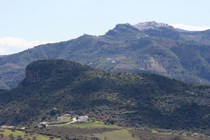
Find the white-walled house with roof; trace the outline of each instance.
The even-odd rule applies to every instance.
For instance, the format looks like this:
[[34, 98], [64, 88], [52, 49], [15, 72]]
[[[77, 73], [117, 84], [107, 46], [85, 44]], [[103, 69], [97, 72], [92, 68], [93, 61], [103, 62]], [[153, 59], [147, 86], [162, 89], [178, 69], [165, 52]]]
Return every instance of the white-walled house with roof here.
[[89, 121], [89, 117], [86, 115], [84, 116], [76, 116], [74, 117], [72, 122], [70, 123], [84, 123]]

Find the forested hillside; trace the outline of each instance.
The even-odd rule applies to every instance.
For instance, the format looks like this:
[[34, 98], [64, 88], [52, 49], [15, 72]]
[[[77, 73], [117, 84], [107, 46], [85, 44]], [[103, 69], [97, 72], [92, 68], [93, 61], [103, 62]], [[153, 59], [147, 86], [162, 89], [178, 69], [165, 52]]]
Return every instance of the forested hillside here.
[[210, 117], [209, 118], [210, 110], [209, 105], [210, 89], [209, 87], [188, 85], [178, 81], [153, 74], [148, 74], [140, 73], [140, 74], [120, 72], [106, 72], [94, 69], [88, 66], [82, 65], [74, 62], [62, 60], [41, 60], [29, 64], [26, 69], [26, 76], [19, 86], [9, 91], [4, 91], [0, 92], [0, 125], [7, 124], [7, 125], [22, 124], [31, 124], [35, 122], [47, 120], [65, 113], [87, 114], [92, 118], [102, 121], [106, 121], [110, 120], [116, 124], [124, 126], [145, 126], [174, 129], [209, 129]]

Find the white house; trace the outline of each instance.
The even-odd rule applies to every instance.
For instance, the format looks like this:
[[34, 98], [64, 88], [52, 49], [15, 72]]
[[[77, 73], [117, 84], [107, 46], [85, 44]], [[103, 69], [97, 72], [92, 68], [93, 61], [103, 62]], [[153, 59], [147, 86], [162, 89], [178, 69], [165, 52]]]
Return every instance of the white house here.
[[74, 117], [72, 123], [81, 122], [88, 122], [89, 117], [86, 115], [84, 116], [78, 116]]
[[69, 114], [65, 114], [65, 115], [58, 117], [57, 118], [58, 121], [62, 121], [68, 119], [72, 118], [71, 117], [71, 115]]
[[41, 122], [36, 126], [39, 128], [45, 128], [49, 126], [49, 122], [47, 122], [43, 121], [45, 122]]
[[16, 127], [14, 126], [10, 126], [4, 125], [0, 127], [0, 128], [5, 129], [12, 129]]

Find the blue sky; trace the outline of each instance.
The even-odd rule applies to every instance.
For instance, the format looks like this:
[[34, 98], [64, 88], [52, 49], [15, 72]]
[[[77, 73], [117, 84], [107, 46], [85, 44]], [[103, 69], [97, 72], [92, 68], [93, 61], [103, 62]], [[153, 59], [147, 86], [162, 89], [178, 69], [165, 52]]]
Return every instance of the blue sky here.
[[146, 21], [154, 21], [172, 24], [185, 28], [191, 26], [191, 28], [196, 28], [205, 26], [210, 28], [210, 7], [209, 9], [210, 0], [137, 0], [0, 0], [0, 30], [1, 28], [0, 37], [0, 55], [13, 53], [33, 46], [34, 45], [50, 42], [54, 42], [72, 39], [84, 34], [99, 35], [103, 34], [114, 27], [117, 23], [126, 23], [135, 24]]

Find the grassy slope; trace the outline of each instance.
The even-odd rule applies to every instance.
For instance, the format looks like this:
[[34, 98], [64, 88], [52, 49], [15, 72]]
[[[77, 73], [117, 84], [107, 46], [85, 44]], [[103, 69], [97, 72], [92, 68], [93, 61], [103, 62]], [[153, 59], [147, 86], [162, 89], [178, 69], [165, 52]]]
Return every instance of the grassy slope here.
[[99, 138], [101, 140], [139, 140], [139, 138], [137, 138], [133, 137], [131, 133], [126, 129], [122, 129], [120, 130], [114, 130], [116, 131], [107, 132], [99, 134], [95, 134], [95, 136]]
[[202, 135], [200, 133], [200, 136], [191, 136], [188, 134], [189, 135], [183, 134], [177, 134], [170, 132], [165, 133], [167, 132], [148, 131], [142, 130], [131, 130], [130, 132], [137, 138], [141, 139], [142, 140], [155, 140], [153, 139], [158, 140], [209, 140], [208, 136]]
[[[91, 137], [93, 136], [99, 138], [101, 140], [105, 140], [103, 139], [110, 140], [137, 140], [137, 138], [133, 137], [129, 130], [122, 127], [121, 127], [114, 125], [106, 125], [102, 122], [97, 121], [86, 123], [82, 123], [76, 124], [78, 123], [72, 124], [57, 125], [59, 131], [59, 127], [63, 127], [67, 128], [64, 130], [71, 132], [72, 130], [76, 128], [80, 130], [78, 132], [77, 130], [77, 135], [74, 137], [81, 136], [79, 135], [86, 137]], [[86, 133], [84, 135], [85, 130], [90, 130], [91, 128], [92, 132]], [[96, 129], [100, 129], [103, 130], [99, 132], [95, 131]], [[50, 131], [50, 128], [49, 129]], [[74, 134], [75, 136], [75, 133]]]
[[[93, 122], [76, 124], [73, 124], [57, 125], [57, 127], [65, 127], [69, 129], [69, 131], [76, 128], [80, 129], [81, 132], [83, 132], [82, 130], [88, 129], [92, 129], [93, 130], [92, 134], [86, 135], [85, 136], [87, 137], [94, 136], [100, 139], [101, 140], [149, 140], [153, 139], [170, 140], [194, 140], [208, 140], [207, 136], [202, 135], [204, 134], [199, 134], [199, 136], [193, 136], [195, 137], [190, 136], [186, 136], [190, 134], [184, 134], [187, 132], [180, 134], [172, 134], [174, 133], [169, 131], [165, 132], [160, 132], [154, 129], [150, 130], [151, 131], [139, 130], [135, 130], [131, 128], [125, 128], [114, 125], [105, 125], [103, 122], [97, 121]], [[101, 128], [115, 128], [114, 130], [101, 132], [99, 133], [94, 133], [94, 129], [96, 128], [100, 129]], [[79, 133], [77, 134], [80, 135], [85, 135], [81, 133]]]
[[[28, 138], [33, 139], [31, 138], [36, 137], [36, 140], [49, 140], [49, 137], [37, 134], [27, 135], [26, 136], [25, 132], [21, 131], [16, 131], [18, 130], [13, 131], [9, 130], [5, 130], [2, 132], [0, 132], [0, 134], [3, 134], [4, 136], [4, 140], [9, 140], [9, 136], [12, 135], [13, 135], [15, 139], [19, 136], [21, 136], [21, 137], [25, 139], [23, 140], [27, 140]], [[54, 140], [61, 140], [58, 138], [54, 138]]]
[[77, 124], [67, 124], [57, 125], [60, 126], [72, 128], [108, 128], [121, 129], [121, 127], [114, 125], [106, 125], [102, 122], [98, 121], [94, 121], [96, 122], [92, 122]]

